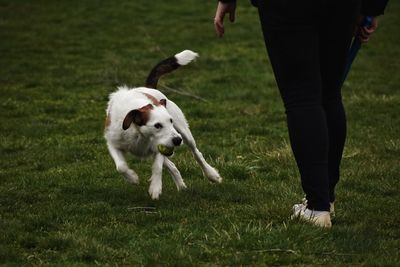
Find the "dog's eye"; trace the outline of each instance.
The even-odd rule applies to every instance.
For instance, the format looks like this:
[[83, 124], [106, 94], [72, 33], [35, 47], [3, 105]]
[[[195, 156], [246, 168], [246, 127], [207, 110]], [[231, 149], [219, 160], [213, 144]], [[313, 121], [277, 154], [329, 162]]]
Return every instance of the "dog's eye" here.
[[157, 122], [154, 126], [155, 128], [160, 129], [163, 127], [162, 124], [158, 123]]
[[170, 122], [173, 123], [173, 121], [174, 120], [170, 119]]

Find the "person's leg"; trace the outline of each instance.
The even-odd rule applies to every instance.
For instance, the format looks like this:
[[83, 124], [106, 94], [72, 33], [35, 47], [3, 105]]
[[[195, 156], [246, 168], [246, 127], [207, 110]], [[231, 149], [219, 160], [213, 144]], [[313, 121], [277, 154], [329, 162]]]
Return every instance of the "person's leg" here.
[[325, 12], [326, 16], [321, 20], [320, 50], [322, 86], [323, 106], [325, 111], [328, 128], [329, 144], [328, 162], [330, 203], [335, 201], [335, 187], [339, 179], [339, 170], [346, 137], [346, 119], [345, 112], [342, 101], [341, 88], [342, 77], [356, 21], [359, 8], [359, 1], [355, 0], [345, 2], [336, 0], [326, 4], [326, 8], [330, 12]]
[[271, 1], [259, 1], [259, 12], [266, 46], [276, 79], [285, 107], [290, 140], [292, 148], [301, 176], [302, 186], [308, 201], [308, 208], [321, 211], [329, 211], [328, 153], [328, 132], [326, 118], [322, 103], [322, 94], [319, 58], [319, 40], [316, 14], [319, 7], [314, 2], [270, 0]]

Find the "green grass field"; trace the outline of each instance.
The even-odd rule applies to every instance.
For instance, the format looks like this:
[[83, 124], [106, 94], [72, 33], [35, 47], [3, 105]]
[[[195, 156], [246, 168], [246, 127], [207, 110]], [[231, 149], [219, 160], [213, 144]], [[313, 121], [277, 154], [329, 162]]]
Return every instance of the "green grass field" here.
[[[400, 2], [391, 1], [378, 31], [370, 43], [361, 50], [343, 90], [349, 125], [348, 138], [342, 168], [342, 179], [338, 187], [337, 214], [332, 230], [319, 229], [303, 223], [289, 220], [292, 205], [303, 198], [298, 172], [289, 147], [284, 111], [264, 47], [256, 10], [246, 1], [239, 1], [236, 25], [228, 25], [226, 35], [222, 40], [215, 37], [213, 26], [215, 1], [176, 0], [164, 1], [74, 1], [0, 1], [0, 158], [0, 265], [17, 266], [25, 265], [74, 266], [92, 265], [129, 266], [251, 265], [256, 266], [300, 265], [351, 266], [400, 266], [400, 260], [400, 115], [400, 37]], [[179, 148], [174, 159], [189, 189], [178, 193], [168, 173], [164, 173], [163, 193], [159, 201], [152, 201], [147, 192], [151, 163], [130, 157], [129, 162], [142, 179], [139, 186], [128, 185], [116, 171], [102, 138], [107, 96], [119, 85], [142, 86], [151, 67], [160, 60], [185, 49], [190, 49], [200, 53], [200, 58], [194, 63], [162, 79], [162, 84], [204, 98], [207, 102], [165, 90], [166, 94], [184, 110], [200, 149], [209, 161], [219, 169], [224, 179], [221, 185], [210, 184], [195, 163], [186, 147]]]

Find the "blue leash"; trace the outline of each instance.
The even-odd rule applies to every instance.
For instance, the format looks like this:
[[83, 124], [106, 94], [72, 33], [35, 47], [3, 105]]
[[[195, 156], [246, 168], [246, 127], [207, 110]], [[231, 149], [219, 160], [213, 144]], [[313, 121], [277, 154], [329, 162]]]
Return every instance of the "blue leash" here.
[[[359, 34], [357, 34], [354, 38], [354, 39], [350, 48], [344, 73], [342, 80], [342, 86], [346, 79], [349, 72], [352, 64], [358, 52], [361, 47], [361, 43], [358, 37]], [[366, 16], [363, 21], [361, 25], [364, 27], [370, 27], [372, 24], [372, 17], [370, 16]]]

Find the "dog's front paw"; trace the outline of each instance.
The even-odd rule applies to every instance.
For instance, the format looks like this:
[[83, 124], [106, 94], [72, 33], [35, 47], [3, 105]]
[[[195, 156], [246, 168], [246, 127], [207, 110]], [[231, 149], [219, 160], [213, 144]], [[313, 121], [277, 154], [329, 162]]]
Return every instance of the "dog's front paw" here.
[[211, 182], [220, 183], [222, 182], [222, 179], [217, 170], [211, 167], [210, 167], [206, 170], [205, 175]]
[[161, 195], [162, 191], [162, 185], [161, 183], [152, 181], [151, 183], [148, 191], [150, 195], [153, 200], [158, 200], [160, 195]]

